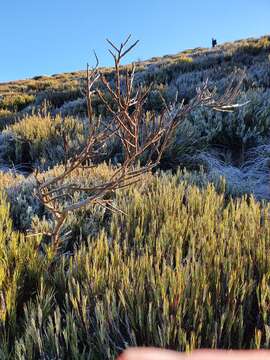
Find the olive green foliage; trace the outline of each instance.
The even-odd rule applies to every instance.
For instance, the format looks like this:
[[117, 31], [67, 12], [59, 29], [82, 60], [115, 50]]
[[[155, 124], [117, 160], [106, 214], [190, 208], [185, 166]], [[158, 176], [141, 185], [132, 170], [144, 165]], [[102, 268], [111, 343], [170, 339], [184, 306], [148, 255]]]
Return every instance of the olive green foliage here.
[[63, 134], [66, 138], [67, 156], [70, 156], [77, 151], [80, 146], [84, 141], [84, 137], [86, 132], [84, 123], [79, 119], [68, 117], [63, 119], [58, 114], [55, 118], [49, 114], [45, 116], [37, 115], [27, 116], [20, 121], [8, 127], [3, 133], [3, 140], [6, 144], [2, 156], [5, 160], [17, 164], [28, 163], [36, 166], [47, 167], [63, 160], [65, 154], [65, 150], [63, 142]]
[[34, 102], [34, 98], [35, 99], [33, 95], [23, 94], [11, 94], [3, 97], [0, 101], [0, 108], [4, 110], [15, 111], [20, 111], [28, 105]]
[[270, 49], [270, 36], [265, 36], [256, 41], [255, 41], [252, 39], [247, 39], [246, 41], [242, 43], [240, 48], [239, 51], [240, 51], [254, 55], [256, 55], [263, 51], [268, 50]]
[[14, 120], [13, 119], [13, 113], [11, 111], [7, 110], [0, 109], [0, 130], [3, 130], [6, 126], [11, 124]]
[[41, 238], [34, 236], [30, 238], [26, 238], [23, 234], [20, 234], [12, 230], [12, 222], [9, 215], [9, 204], [7, 203], [5, 195], [1, 191], [0, 196], [0, 260], [1, 264], [0, 275], [0, 294], [1, 298], [0, 319], [0, 341], [4, 348], [6, 339], [12, 340], [20, 329], [19, 322], [20, 315], [23, 311], [23, 306], [31, 297], [36, 290], [38, 283], [42, 280], [40, 278], [45, 260], [42, 257], [37, 251]]
[[[2, 315], [2, 353], [7, 355], [7, 348], [13, 358], [24, 359], [54, 358], [67, 359], [113, 359], [123, 349], [129, 345], [152, 345], [181, 350], [190, 350], [196, 347], [229, 348], [261, 348], [269, 346], [269, 258], [268, 253], [270, 245], [269, 206], [257, 203], [252, 197], [229, 201], [210, 184], [203, 191], [180, 180], [178, 175], [164, 175], [157, 177], [147, 176], [142, 183], [116, 195], [115, 202], [127, 215], [112, 215], [107, 225], [99, 229], [95, 235], [90, 235], [87, 241], [78, 243], [77, 249], [55, 260], [48, 277], [44, 261], [36, 265], [38, 255], [29, 258], [31, 247], [37, 240], [28, 240], [18, 247], [19, 235], [9, 230], [4, 236], [14, 237], [17, 246], [5, 248], [5, 252], [15, 251], [22, 262], [25, 276], [30, 273], [34, 280], [39, 273], [42, 281], [33, 281], [31, 296], [24, 299], [24, 312], [19, 312], [23, 303], [11, 301], [10, 310], [17, 314], [18, 327], [14, 342], [8, 333], [15, 324]], [[2, 200], [1, 215], [5, 222], [3, 226], [8, 222], [8, 205]], [[6, 283], [5, 294], [14, 291], [9, 276], [1, 276]], [[5, 266], [13, 264], [13, 252]]]

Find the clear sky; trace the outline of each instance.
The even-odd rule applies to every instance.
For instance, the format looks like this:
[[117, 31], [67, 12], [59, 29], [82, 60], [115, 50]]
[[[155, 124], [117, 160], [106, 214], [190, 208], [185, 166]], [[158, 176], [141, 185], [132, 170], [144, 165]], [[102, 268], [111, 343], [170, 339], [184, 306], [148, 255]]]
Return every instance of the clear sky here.
[[108, 66], [112, 64], [111, 58], [106, 51], [107, 46], [104, 40], [108, 37], [117, 43], [131, 33], [134, 39], [139, 39], [140, 43], [127, 60], [129, 61], [176, 53], [182, 50], [199, 46], [206, 47], [211, 46], [211, 37], [216, 37], [219, 43], [250, 37], [257, 37], [270, 33], [270, 0], [119, 0], [0, 0], [0, 37], [1, 41], [0, 62], [0, 82], [16, 79], [28, 78], [37, 75], [51, 75], [55, 73], [66, 72], [84, 69], [86, 62], [95, 63], [91, 51], [95, 49], [99, 57], [101, 66]]

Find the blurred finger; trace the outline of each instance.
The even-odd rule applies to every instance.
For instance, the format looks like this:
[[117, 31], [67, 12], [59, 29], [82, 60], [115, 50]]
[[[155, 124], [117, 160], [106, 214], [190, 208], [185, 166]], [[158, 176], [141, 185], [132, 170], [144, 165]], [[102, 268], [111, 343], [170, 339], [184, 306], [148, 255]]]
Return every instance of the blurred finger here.
[[270, 351], [256, 350], [239, 351], [237, 350], [233, 351], [229, 350], [196, 350], [189, 354], [176, 352], [168, 350], [159, 349], [153, 348], [130, 348], [125, 351], [119, 358], [119, 360], [270, 360]]
[[120, 356], [118, 360], [182, 360], [183, 358], [184, 357], [180, 353], [168, 350], [159, 349], [151, 348], [129, 348]]

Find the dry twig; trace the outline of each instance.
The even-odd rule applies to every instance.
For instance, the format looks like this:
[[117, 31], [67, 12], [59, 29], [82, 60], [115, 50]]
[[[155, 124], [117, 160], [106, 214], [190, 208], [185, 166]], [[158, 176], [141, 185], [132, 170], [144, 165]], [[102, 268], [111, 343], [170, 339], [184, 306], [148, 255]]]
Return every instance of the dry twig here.
[[[157, 166], [164, 152], [171, 140], [177, 127], [192, 110], [201, 105], [209, 107], [219, 111], [230, 111], [239, 106], [234, 102], [239, 93], [244, 74], [240, 73], [240, 78], [236, 86], [231, 83], [223, 96], [217, 97], [215, 91], [211, 92], [208, 88], [207, 81], [197, 92], [197, 96], [186, 105], [176, 102], [169, 106], [164, 102], [164, 112], [158, 117], [153, 113], [150, 123], [146, 121], [146, 115], [143, 107], [151, 88], [144, 89], [141, 87], [134, 89], [135, 65], [133, 64], [130, 73], [127, 69], [123, 76], [120, 70], [121, 60], [137, 45], [138, 41], [129, 45], [130, 35], [118, 48], [112, 41], [107, 40], [111, 48], [109, 51], [113, 57], [115, 68], [115, 80], [112, 86], [98, 67], [99, 63], [96, 55], [96, 66], [90, 70], [87, 64], [86, 92], [87, 106], [89, 125], [89, 135], [86, 143], [81, 152], [69, 159], [65, 159], [65, 169], [60, 175], [38, 183], [38, 195], [40, 200], [53, 215], [54, 221], [54, 228], [51, 235], [53, 248], [55, 253], [60, 245], [62, 228], [66, 220], [68, 213], [78, 210], [90, 204], [96, 204], [112, 211], [122, 212], [113, 206], [111, 201], [104, 198], [118, 189], [126, 187], [140, 180], [142, 174], [147, 173]], [[71, 173], [79, 168], [93, 167], [102, 149], [109, 139], [116, 136], [120, 139], [123, 147], [124, 159], [120, 167], [116, 169], [109, 180], [101, 184], [89, 188], [76, 184], [70, 184], [66, 181]], [[92, 93], [96, 93], [110, 115], [110, 123], [105, 124], [94, 116], [92, 105]], [[136, 167], [141, 156], [147, 153], [147, 161], [143, 167]], [[73, 196], [75, 192], [85, 195], [75, 202]], [[95, 87], [99, 79], [105, 90], [100, 87]], [[106, 94], [110, 95], [112, 102], [108, 102]]]

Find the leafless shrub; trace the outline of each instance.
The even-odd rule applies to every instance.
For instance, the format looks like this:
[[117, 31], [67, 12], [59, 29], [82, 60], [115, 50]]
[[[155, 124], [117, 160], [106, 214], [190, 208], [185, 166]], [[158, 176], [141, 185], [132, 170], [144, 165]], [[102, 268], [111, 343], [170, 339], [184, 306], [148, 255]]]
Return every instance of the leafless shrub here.
[[[206, 82], [197, 91], [197, 95], [187, 104], [176, 102], [168, 106], [164, 100], [164, 110], [160, 116], [153, 115], [150, 119], [146, 116], [143, 106], [150, 92], [151, 85], [145, 89], [139, 86], [135, 88], [134, 83], [135, 67], [134, 63], [130, 72], [127, 68], [124, 74], [121, 65], [121, 60], [137, 45], [138, 41], [129, 45], [130, 36], [118, 47], [109, 40], [110, 52], [114, 60], [115, 76], [113, 85], [107, 80], [105, 75], [98, 68], [99, 63], [96, 55], [96, 67], [90, 70], [87, 64], [87, 73], [85, 94], [86, 98], [89, 124], [89, 136], [83, 149], [73, 157], [65, 159], [64, 171], [59, 175], [49, 179], [41, 179], [40, 175], [36, 176], [38, 183], [38, 197], [54, 217], [54, 227], [51, 234], [53, 252], [55, 253], [59, 247], [61, 240], [61, 231], [67, 217], [68, 213], [78, 210], [90, 204], [95, 204], [113, 211], [121, 212], [121, 210], [114, 207], [112, 201], [108, 196], [115, 191], [126, 187], [140, 180], [141, 175], [150, 171], [158, 165], [164, 151], [169, 145], [178, 126], [193, 109], [199, 106], [205, 106], [220, 111], [231, 111], [240, 105], [234, 103], [239, 92], [244, 73], [238, 73], [236, 85], [234, 78], [222, 97], [217, 95], [215, 90], [210, 91]], [[123, 148], [124, 159], [121, 165], [115, 171], [109, 180], [95, 186], [88, 188], [76, 183], [71, 183], [67, 181], [70, 174], [80, 168], [94, 167], [101, 157], [107, 142], [114, 137], [119, 138]], [[110, 122], [94, 117], [92, 105], [92, 98], [93, 94], [97, 95], [106, 108], [110, 116]], [[138, 167], [138, 160], [147, 153], [147, 159], [142, 167]], [[64, 132], [63, 138], [64, 148], [67, 146]], [[98, 79], [102, 86], [96, 87]], [[111, 101], [107, 101], [109, 96]]]

